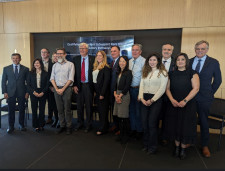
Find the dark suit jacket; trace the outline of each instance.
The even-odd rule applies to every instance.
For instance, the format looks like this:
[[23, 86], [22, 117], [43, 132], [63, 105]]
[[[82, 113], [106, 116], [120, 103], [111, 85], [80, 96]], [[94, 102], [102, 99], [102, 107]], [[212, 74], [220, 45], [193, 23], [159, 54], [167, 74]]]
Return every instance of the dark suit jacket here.
[[114, 89], [114, 91], [118, 90], [122, 90], [122, 94], [126, 95], [126, 94], [129, 90], [131, 85], [132, 79], [132, 73], [129, 69], [128, 71], [126, 71], [123, 73], [122, 74], [120, 78], [119, 84], [117, 84], [117, 80], [119, 75], [117, 73], [116, 78], [116, 83]]
[[167, 72], [174, 71], [175, 67], [175, 64], [174, 57], [171, 57], [171, 63], [169, 69], [169, 71]]
[[[37, 80], [36, 78], [37, 74], [32, 72], [29, 72], [28, 80], [27, 85], [28, 93], [31, 95], [33, 95], [33, 92], [36, 91], [37, 93]], [[47, 72], [43, 71], [42, 70], [41, 77], [41, 83], [40, 88], [42, 93], [43, 92], [45, 95], [48, 90], [50, 82], [49, 81], [49, 74]]]
[[[81, 90], [81, 58], [83, 58], [79, 55], [80, 56], [76, 56], [73, 58], [73, 62], [75, 66], [75, 73], [74, 82], [73, 86], [77, 86], [79, 91]], [[90, 88], [93, 91], [94, 90], [93, 81], [92, 75], [93, 67], [94, 62], [95, 58], [94, 56], [89, 56], [88, 54], [89, 59], [89, 63], [88, 78], [89, 80], [88, 81]]]
[[106, 96], [104, 95], [109, 94], [110, 77], [110, 68], [106, 66], [104, 68], [99, 71], [97, 78], [97, 83], [95, 85], [95, 89], [96, 93], [100, 95], [101, 96]]
[[119, 57], [114, 65], [115, 66], [112, 66], [113, 60], [110, 64], [111, 72], [111, 89], [112, 93], [113, 93], [116, 82], [116, 75], [118, 68], [120, 57]]
[[[8, 96], [11, 97], [15, 95], [18, 96], [23, 96], [25, 97], [26, 92], [27, 94], [27, 82], [29, 70], [28, 68], [20, 64], [20, 67], [18, 79], [16, 79], [13, 68], [13, 65], [11, 65], [4, 67], [3, 71], [2, 82], [2, 93], [8, 93]], [[16, 93], [18, 94], [15, 94]]]
[[[220, 67], [219, 62], [215, 59], [211, 57], [207, 56], [203, 67], [200, 73], [199, 72], [200, 84], [200, 88], [198, 93], [196, 96], [196, 100], [200, 102], [208, 101], [212, 101], [214, 97], [214, 93], [216, 92], [220, 85], [222, 81]], [[192, 65], [195, 57], [194, 56], [191, 60], [190, 58], [190, 66], [192, 69]], [[213, 79], [213, 83], [212, 81]]]

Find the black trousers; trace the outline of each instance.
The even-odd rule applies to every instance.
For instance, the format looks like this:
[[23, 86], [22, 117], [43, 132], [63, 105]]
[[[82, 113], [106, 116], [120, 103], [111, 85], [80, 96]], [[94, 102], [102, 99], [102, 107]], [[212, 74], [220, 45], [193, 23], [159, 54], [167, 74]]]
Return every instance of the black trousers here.
[[[36, 128], [43, 127], [45, 123], [45, 110], [46, 100], [46, 96], [44, 95], [41, 97], [37, 97], [33, 95], [31, 95], [31, 100], [32, 116], [32, 124], [33, 128]], [[37, 112], [37, 111], [39, 108], [39, 116]]]
[[54, 92], [50, 91], [52, 90], [49, 90], [48, 95], [48, 118], [51, 119], [52, 119], [53, 114], [54, 112], [55, 120], [59, 121], [57, 120], [59, 119], [58, 117], [58, 112], [56, 103], [54, 95]]
[[79, 90], [77, 97], [77, 108], [78, 120], [78, 124], [83, 125], [84, 125], [84, 106], [85, 104], [86, 112], [86, 126], [89, 127], [92, 125], [93, 117], [93, 111], [92, 107], [93, 101], [93, 93], [90, 88], [88, 83], [81, 83], [81, 90]]
[[153, 150], [154, 152], [157, 148], [158, 142], [158, 132], [157, 134], [158, 128], [158, 119], [160, 112], [162, 103], [162, 99], [161, 98], [159, 99], [151, 105], [150, 106], [146, 106], [142, 104], [141, 110], [142, 116], [142, 120], [144, 132], [143, 141], [144, 147], [148, 148], [148, 150]]
[[109, 124], [108, 118], [109, 108], [109, 95], [105, 95], [104, 98], [105, 99], [100, 100], [99, 98], [99, 94], [97, 94], [96, 97], [95, 97], [98, 110], [99, 114], [100, 124], [99, 131], [104, 132], [106, 132], [108, 130]]
[[12, 97], [8, 98], [8, 113], [9, 111], [8, 117], [9, 127], [14, 128], [15, 120], [15, 113], [16, 105], [16, 101], [18, 102], [19, 114], [19, 125], [22, 127], [24, 127], [24, 123], [25, 111], [25, 95], [23, 96], [19, 96], [15, 95]]

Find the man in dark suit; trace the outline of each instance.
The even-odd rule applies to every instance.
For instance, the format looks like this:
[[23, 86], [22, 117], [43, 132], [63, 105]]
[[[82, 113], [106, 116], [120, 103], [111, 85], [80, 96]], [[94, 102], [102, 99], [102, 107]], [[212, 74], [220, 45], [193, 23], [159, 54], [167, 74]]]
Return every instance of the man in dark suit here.
[[4, 67], [3, 71], [2, 82], [2, 93], [4, 94], [4, 98], [6, 98], [8, 102], [9, 113], [8, 115], [9, 127], [7, 130], [8, 133], [12, 133], [14, 130], [15, 117], [15, 113], [16, 101], [18, 102], [19, 112], [19, 129], [22, 131], [27, 131], [24, 125], [25, 107], [25, 103], [27, 98], [28, 100], [29, 95], [27, 91], [27, 85], [26, 87], [28, 77], [29, 69], [26, 67], [20, 64], [21, 59], [21, 55], [18, 53], [12, 53], [11, 58], [14, 64]]
[[[114, 60], [110, 63], [111, 73], [111, 84], [110, 93], [111, 91], [110, 96], [110, 102], [112, 113], [113, 113], [114, 104], [115, 100], [114, 95], [114, 89], [116, 82], [116, 75], [118, 68], [120, 56], [120, 47], [118, 46], [112, 46], [111, 49], [111, 55], [113, 59]], [[110, 131], [114, 131], [116, 134], [117, 136], [119, 133], [119, 121], [117, 116], [113, 116], [113, 121], [114, 125], [110, 128]]]
[[[174, 50], [174, 46], [170, 44], [164, 44], [162, 47], [162, 63], [163, 63], [165, 67], [168, 72], [173, 71], [174, 69], [175, 64], [174, 59], [172, 56], [173, 50]], [[166, 145], [167, 143], [167, 141], [163, 135], [165, 124], [165, 120], [164, 122], [166, 110], [167, 109], [167, 105], [169, 102], [169, 100], [165, 92], [162, 97], [162, 106], [160, 114], [160, 120], [162, 121], [160, 135], [161, 143], [162, 145]]]
[[[45, 48], [42, 48], [41, 51], [41, 57], [44, 65], [44, 69], [49, 75], [50, 76], [52, 71], [52, 67], [53, 65], [52, 60], [48, 57], [50, 56], [50, 52], [49, 49]], [[46, 124], [51, 124], [53, 120], [52, 119], [53, 113], [54, 107], [53, 109], [54, 103], [53, 104], [54, 100], [54, 95], [53, 95], [54, 93], [49, 90], [46, 92], [46, 96], [48, 101], [48, 121], [47, 119]], [[55, 123], [52, 124], [55, 124], [56, 125], [58, 121], [59, 120], [55, 120]]]
[[209, 139], [209, 131], [208, 120], [209, 110], [211, 105], [214, 98], [215, 93], [219, 87], [222, 81], [220, 67], [219, 62], [215, 59], [211, 57], [210, 58], [207, 54], [209, 47], [209, 42], [203, 40], [198, 42], [195, 45], [195, 50], [196, 56], [191, 59], [190, 62], [190, 66], [199, 73], [200, 83], [200, 89], [197, 95], [196, 94], [197, 108], [198, 118], [200, 123], [201, 137], [202, 152], [204, 157], [210, 157], [211, 155], [208, 147]]
[[95, 59], [93, 56], [89, 56], [88, 53], [88, 44], [82, 42], [79, 46], [80, 56], [78, 56], [74, 57], [73, 62], [75, 66], [75, 70], [74, 87], [74, 91], [77, 95], [77, 105], [78, 123], [75, 129], [75, 131], [77, 131], [83, 127], [84, 127], [84, 105], [85, 103], [86, 111], [86, 126], [85, 131], [86, 133], [90, 131], [92, 127], [92, 110], [93, 96], [94, 88], [93, 81], [92, 77], [93, 65]]

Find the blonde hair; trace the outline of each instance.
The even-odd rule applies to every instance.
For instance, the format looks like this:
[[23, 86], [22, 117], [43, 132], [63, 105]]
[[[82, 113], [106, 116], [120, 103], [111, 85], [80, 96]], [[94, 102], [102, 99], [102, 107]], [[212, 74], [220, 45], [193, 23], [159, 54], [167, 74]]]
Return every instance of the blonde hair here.
[[[93, 70], [96, 70], [97, 68], [100, 70], [104, 68], [105, 66], [109, 67], [109, 65], [107, 63], [107, 57], [105, 52], [103, 51], [98, 51], [96, 54], [95, 61], [93, 65]], [[98, 68], [99, 62], [97, 60], [97, 54], [100, 53], [103, 55], [103, 59], [102, 63], [99, 68]]]

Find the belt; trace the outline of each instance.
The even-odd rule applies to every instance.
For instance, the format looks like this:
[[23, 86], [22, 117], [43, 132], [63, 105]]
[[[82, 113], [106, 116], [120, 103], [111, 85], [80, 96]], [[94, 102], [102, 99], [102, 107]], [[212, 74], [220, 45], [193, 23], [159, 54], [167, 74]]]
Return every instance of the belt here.
[[139, 86], [131, 86], [131, 88], [139, 88]]
[[81, 82], [81, 84], [90, 84], [88, 82], [86, 83]]

